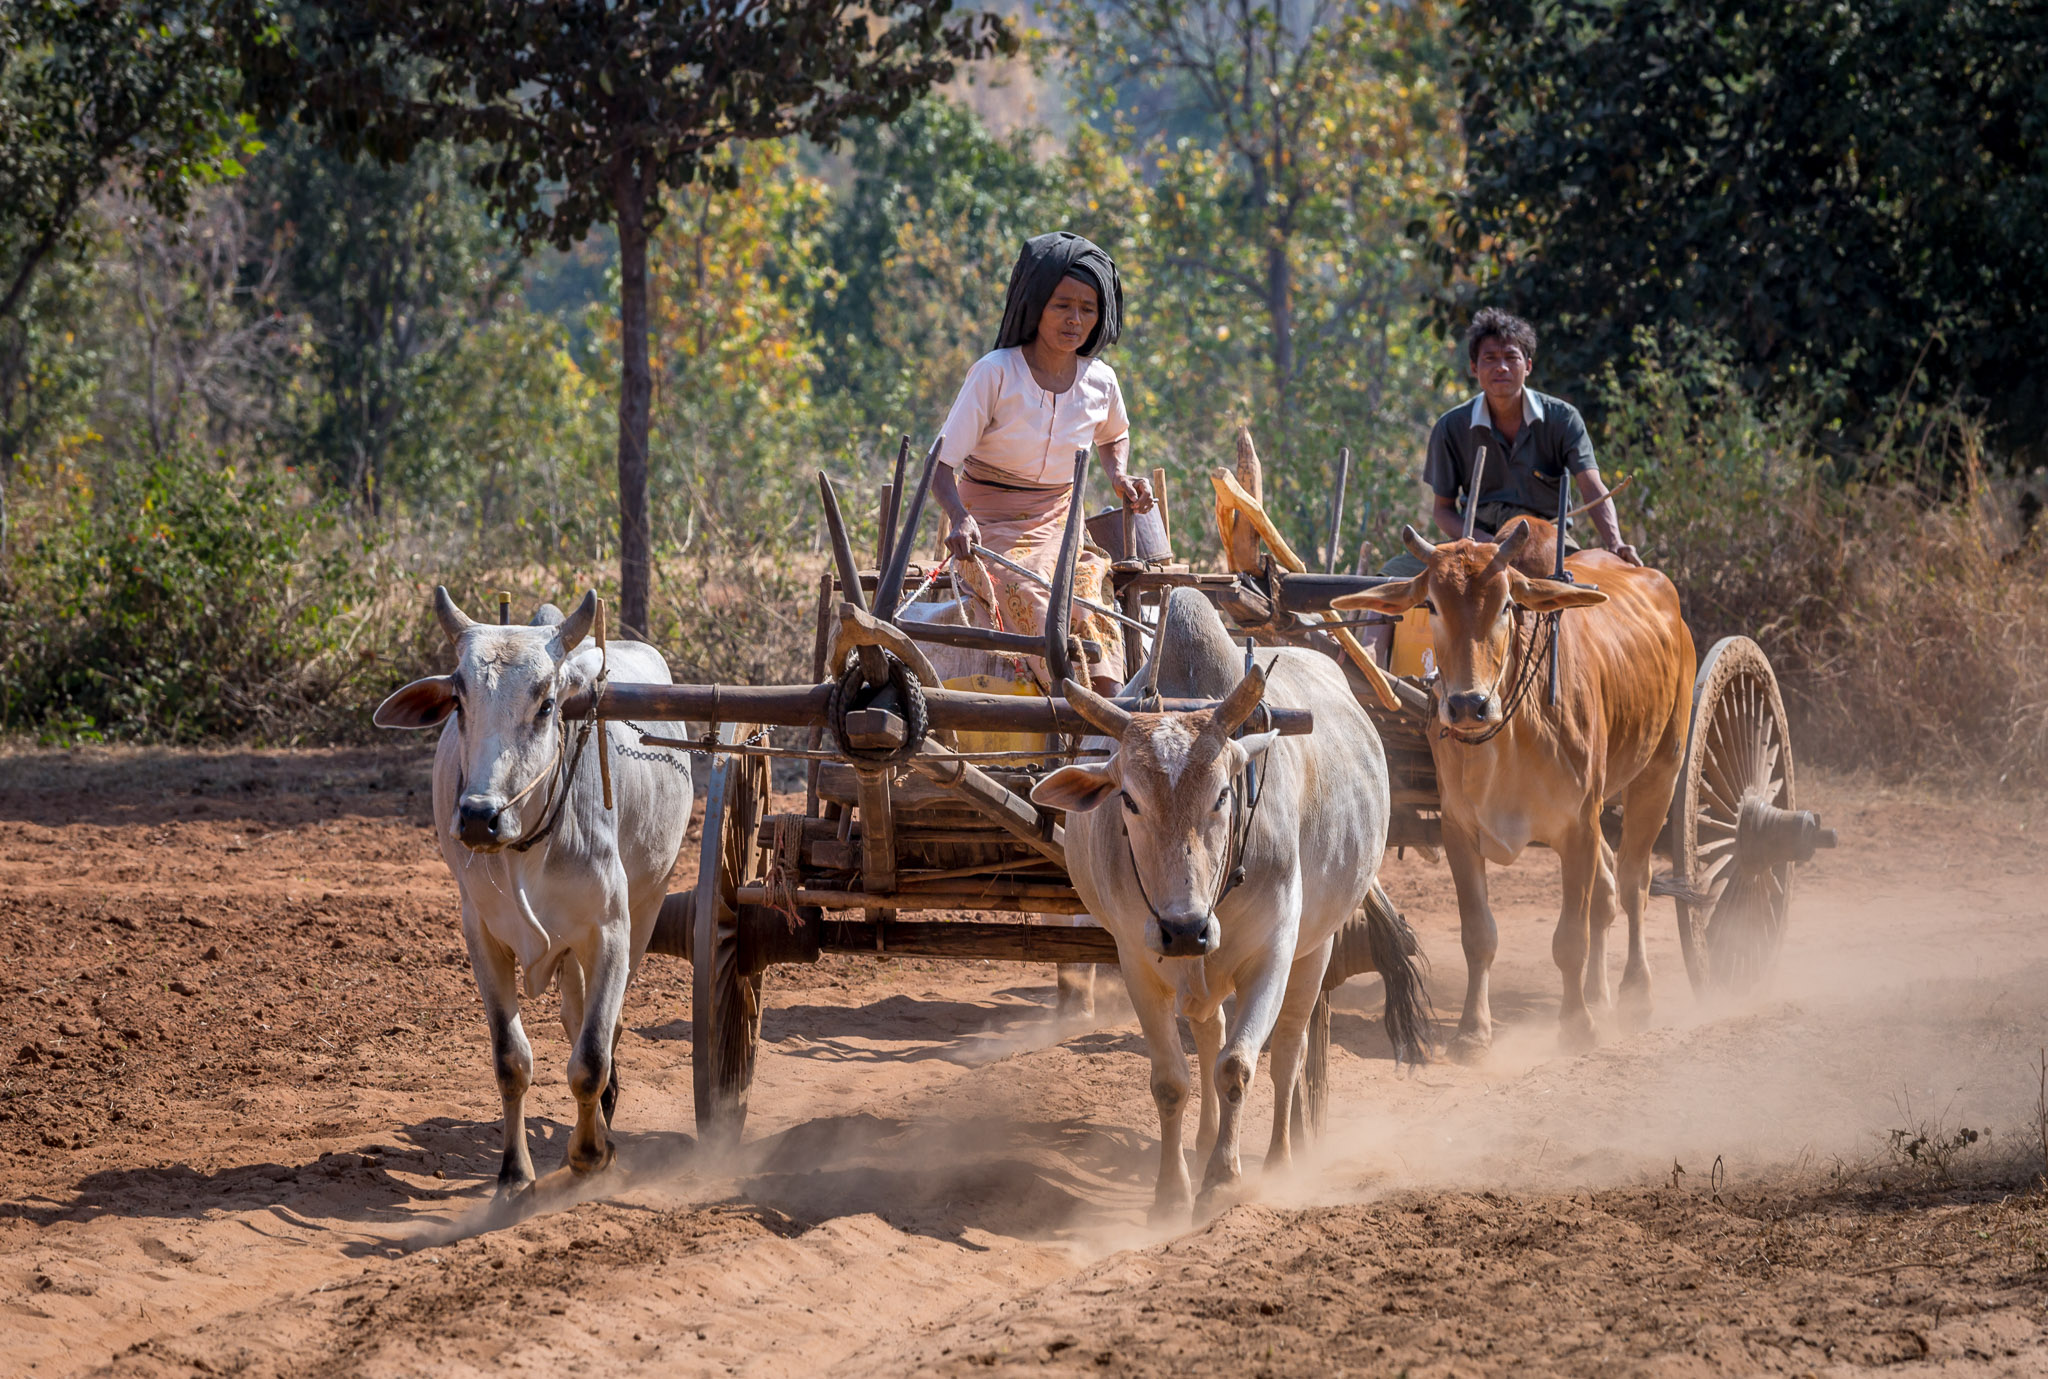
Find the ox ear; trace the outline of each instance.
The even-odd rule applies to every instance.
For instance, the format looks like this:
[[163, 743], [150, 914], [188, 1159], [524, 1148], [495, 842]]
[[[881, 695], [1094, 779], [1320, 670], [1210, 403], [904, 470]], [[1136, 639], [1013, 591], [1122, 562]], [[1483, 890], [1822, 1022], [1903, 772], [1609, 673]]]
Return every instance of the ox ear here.
[[1548, 579], [1533, 579], [1510, 567], [1508, 571], [1511, 598], [1515, 604], [1535, 612], [1550, 612], [1568, 608], [1593, 606], [1607, 601], [1608, 595], [1597, 590]]
[[1262, 759], [1280, 735], [1276, 729], [1264, 732], [1251, 734], [1233, 740], [1235, 745], [1243, 751], [1247, 760], [1256, 761]]
[[376, 726], [391, 729], [419, 729], [433, 726], [445, 719], [454, 706], [453, 678], [449, 676], [433, 676], [414, 681], [389, 696], [374, 712], [373, 721]]
[[1033, 803], [1043, 807], [1069, 812], [1087, 812], [1098, 808], [1118, 792], [1121, 783], [1117, 773], [1107, 764], [1072, 764], [1050, 774], [1031, 791], [1030, 798]]
[[1406, 581], [1381, 585], [1374, 589], [1340, 596], [1332, 601], [1331, 607], [1336, 610], [1365, 609], [1390, 614], [1401, 614], [1414, 608], [1426, 600], [1428, 572], [1424, 571]]
[[556, 625], [557, 633], [564, 655], [572, 652], [591, 632], [595, 621], [598, 604], [594, 591], [589, 591], [571, 613]]

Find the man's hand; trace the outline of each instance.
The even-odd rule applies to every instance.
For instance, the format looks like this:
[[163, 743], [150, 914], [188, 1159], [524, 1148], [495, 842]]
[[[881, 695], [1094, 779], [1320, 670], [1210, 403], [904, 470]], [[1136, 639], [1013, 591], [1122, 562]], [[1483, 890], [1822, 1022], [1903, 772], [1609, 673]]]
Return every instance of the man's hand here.
[[977, 523], [972, 515], [963, 514], [953, 525], [945, 543], [950, 554], [963, 560], [973, 558], [973, 547], [981, 543], [981, 537]]
[[1612, 549], [1614, 553], [1632, 566], [1642, 567], [1644, 563], [1635, 547], [1625, 542]]
[[1117, 494], [1139, 514], [1151, 511], [1154, 505], [1154, 498], [1148, 478], [1126, 474], [1114, 477], [1113, 484]]

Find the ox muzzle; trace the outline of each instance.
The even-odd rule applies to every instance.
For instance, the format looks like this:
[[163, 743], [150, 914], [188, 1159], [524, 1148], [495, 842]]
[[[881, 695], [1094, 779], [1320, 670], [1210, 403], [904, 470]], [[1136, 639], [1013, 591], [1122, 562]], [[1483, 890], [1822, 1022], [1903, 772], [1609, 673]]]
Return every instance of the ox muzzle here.
[[506, 805], [502, 798], [483, 794], [466, 794], [458, 801], [454, 832], [459, 841], [472, 850], [495, 851], [506, 845], [516, 832], [516, 821], [508, 819]]
[[1445, 699], [1443, 711], [1447, 725], [1453, 727], [1484, 727], [1494, 718], [1495, 703], [1494, 696], [1487, 691], [1469, 690], [1451, 694]]
[[1212, 911], [1199, 914], [1165, 913], [1156, 915], [1147, 932], [1148, 945], [1159, 956], [1177, 958], [1203, 958], [1214, 952], [1221, 945], [1220, 923]]

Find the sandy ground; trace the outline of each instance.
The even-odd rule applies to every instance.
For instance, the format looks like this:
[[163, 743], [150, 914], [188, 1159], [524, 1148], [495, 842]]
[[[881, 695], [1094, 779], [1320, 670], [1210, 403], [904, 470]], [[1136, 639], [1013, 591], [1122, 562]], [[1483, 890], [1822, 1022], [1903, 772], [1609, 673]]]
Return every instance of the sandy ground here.
[[[1804, 872], [1783, 970], [1773, 989], [1736, 1008], [1703, 1011], [1686, 988], [1666, 901], [1652, 905], [1657, 1023], [1576, 1058], [1555, 1052], [1554, 865], [1546, 854], [1497, 877], [1504, 946], [1494, 985], [1501, 1040], [1485, 1068], [1393, 1066], [1368, 977], [1340, 993], [1331, 1130], [1291, 1176], [1263, 1179], [1264, 1085], [1245, 1141], [1252, 1198], [1199, 1227], [1146, 1228], [1157, 1132], [1136, 1025], [1107, 997], [1101, 1027], [1058, 1038], [1049, 970], [994, 964], [839, 958], [773, 973], [749, 1138], [737, 1162], [705, 1164], [692, 1152], [688, 967], [652, 959], [629, 998], [618, 1165], [581, 1200], [509, 1225], [490, 1216], [498, 1108], [448, 878], [427, 836], [425, 756], [363, 751], [274, 754], [93, 752], [0, 756], [0, 1234], [0, 1373], [41, 1375], [934, 1374], [1021, 1368], [1071, 1374], [1674, 1374], [2048, 1371], [2048, 1201], [2031, 1190], [2042, 1163], [2039, 1050], [2048, 1042], [2048, 865], [2033, 842], [2048, 818], [2039, 806], [1883, 793], [1845, 780], [1806, 783], [1845, 843]], [[1464, 976], [1448, 877], [1412, 855], [1387, 876], [1433, 958], [1439, 1011], [1454, 1020]], [[538, 1064], [531, 1125], [541, 1171], [559, 1166], [571, 1111], [552, 999], [528, 1008]]]

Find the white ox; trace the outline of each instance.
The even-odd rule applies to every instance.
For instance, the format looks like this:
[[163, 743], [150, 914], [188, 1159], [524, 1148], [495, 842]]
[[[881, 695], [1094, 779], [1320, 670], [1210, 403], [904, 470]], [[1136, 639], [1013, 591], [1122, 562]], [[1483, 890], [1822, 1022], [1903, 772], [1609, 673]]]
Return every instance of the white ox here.
[[611, 735], [614, 809], [603, 807], [596, 731], [577, 747], [584, 724], [562, 720], [560, 703], [593, 683], [604, 660], [612, 683], [671, 683], [664, 659], [654, 648], [635, 641], [612, 641], [603, 656], [589, 636], [598, 604], [591, 594], [565, 619], [549, 606], [527, 627], [475, 623], [437, 587], [435, 610], [458, 655], [454, 673], [415, 681], [388, 697], [374, 715], [382, 728], [424, 728], [445, 720], [433, 772], [433, 812], [440, 849], [460, 891], [464, 937], [490, 1027], [504, 1117], [500, 1193], [517, 1192], [535, 1179], [524, 1130], [523, 1101], [531, 1080], [532, 1052], [520, 1022], [518, 974], [532, 994], [559, 983], [563, 1029], [572, 1044], [567, 1081], [579, 1109], [568, 1147], [568, 1167], [583, 1174], [607, 1166], [614, 1154], [606, 1134], [618, 1094], [614, 1055], [627, 985], [645, 952], [686, 827], [693, 796], [686, 753], [622, 745], [609, 722], [596, 729]]
[[[1249, 674], [1212, 606], [1194, 589], [1176, 589], [1169, 600], [1155, 649], [1161, 695], [1222, 700], [1217, 709], [1191, 714], [1130, 713], [1069, 681], [1064, 695], [1103, 736], [1088, 741], [1116, 749], [1105, 762], [1072, 764], [1049, 775], [1033, 792], [1034, 802], [1067, 811], [1066, 851], [1071, 878], [1090, 911], [1115, 936], [1123, 975], [1147, 1041], [1161, 1129], [1161, 1160], [1153, 1214], [1163, 1220], [1187, 1209], [1190, 1187], [1180, 1125], [1190, 1085], [1174, 1013], [1188, 1017], [1199, 1052], [1203, 1092], [1197, 1158], [1205, 1161], [1200, 1208], [1240, 1181], [1239, 1116], [1260, 1049], [1270, 1038], [1275, 1110], [1267, 1167], [1284, 1167], [1291, 1157], [1290, 1127], [1308, 1029], [1337, 931], [1364, 905], [1383, 858], [1389, 813], [1388, 776], [1379, 737], [1334, 662], [1312, 651], [1263, 652]], [[1404, 932], [1374, 935], [1389, 993], [1389, 1032], [1396, 1035], [1394, 996], [1413, 1003], [1420, 983]], [[1263, 700], [1314, 713], [1313, 733], [1282, 738], [1269, 731], [1233, 738]], [[1256, 806], [1248, 796], [1246, 766], [1258, 764]], [[1234, 1027], [1226, 1030], [1222, 1003], [1235, 993]], [[1369, 924], [1399, 925], [1372, 906]]]

